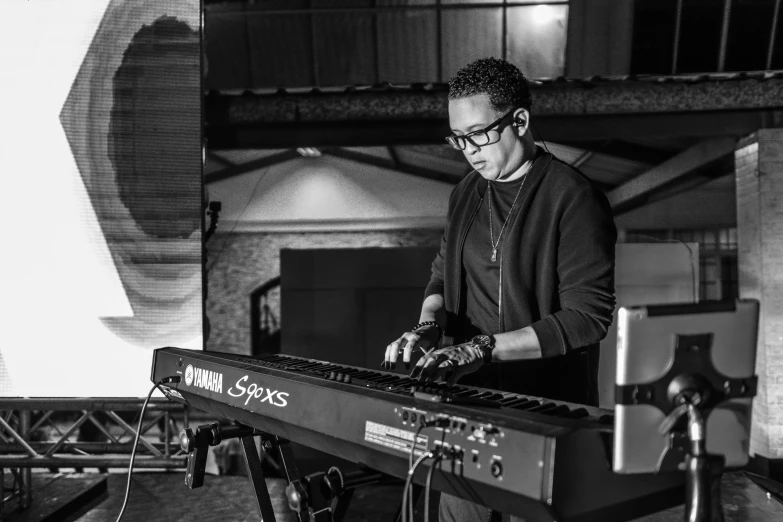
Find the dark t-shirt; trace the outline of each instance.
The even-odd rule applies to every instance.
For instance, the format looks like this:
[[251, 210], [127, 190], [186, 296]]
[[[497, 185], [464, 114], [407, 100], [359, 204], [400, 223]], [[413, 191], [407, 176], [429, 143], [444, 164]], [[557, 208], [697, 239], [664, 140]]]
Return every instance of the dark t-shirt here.
[[[523, 178], [509, 182], [490, 182], [491, 188], [487, 188], [479, 209], [468, 231], [463, 248], [463, 292], [464, 298], [459, 316], [459, 320], [462, 340], [466, 341], [479, 334], [493, 334], [500, 333], [498, 301], [499, 297], [499, 270], [503, 241], [510, 229], [501, 230], [508, 217], [516, 197], [518, 203], [524, 198], [525, 187]], [[460, 383], [497, 389], [501, 387], [494, 363], [460, 379]], [[488, 202], [491, 198], [493, 243], [490, 242], [489, 209]], [[497, 244], [497, 253], [496, 260], [492, 261], [492, 243]], [[518, 212], [518, 207], [514, 204], [513, 212]]]
[[[464, 309], [460, 315], [460, 319], [463, 326], [464, 337], [468, 339], [481, 333], [495, 334], [500, 332], [498, 307], [499, 293], [499, 267], [504, 236], [508, 233], [508, 229], [503, 229], [503, 225], [507, 220], [515, 199], [519, 200], [523, 197], [525, 176], [510, 182], [490, 182], [481, 205], [469, 230], [464, 244], [463, 255], [465, 298]], [[490, 241], [489, 203], [490, 199], [492, 215], [492, 240]], [[496, 260], [492, 261], [492, 244], [497, 244], [497, 253]], [[519, 210], [514, 205], [514, 211]]]

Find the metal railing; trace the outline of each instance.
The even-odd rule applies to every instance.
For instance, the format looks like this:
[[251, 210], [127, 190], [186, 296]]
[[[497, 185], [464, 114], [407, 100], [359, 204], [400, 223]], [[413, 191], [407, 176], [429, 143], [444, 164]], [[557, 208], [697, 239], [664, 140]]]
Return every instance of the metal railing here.
[[[139, 420], [129, 423], [122, 415], [128, 412], [139, 414], [144, 399], [90, 398], [57, 398], [43, 399], [1, 398], [0, 403], [0, 520], [7, 504], [17, 500], [19, 508], [26, 509], [32, 504], [31, 468], [125, 468], [129, 466], [132, 447], [137, 431], [135, 425]], [[186, 467], [187, 456], [179, 445], [178, 436], [180, 429], [178, 421], [185, 427], [190, 421], [187, 407], [163, 398], [156, 398], [149, 401], [142, 425], [134, 468], [181, 469]], [[79, 430], [88, 424], [105, 438], [105, 442], [85, 441], [76, 440]], [[5, 491], [4, 482], [6, 469], [14, 477], [10, 491]]]

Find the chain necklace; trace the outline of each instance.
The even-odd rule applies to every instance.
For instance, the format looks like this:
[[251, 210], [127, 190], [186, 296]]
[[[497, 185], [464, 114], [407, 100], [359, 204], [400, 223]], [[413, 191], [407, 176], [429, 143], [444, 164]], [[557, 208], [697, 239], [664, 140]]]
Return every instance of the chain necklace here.
[[501, 240], [502, 234], [513, 212], [514, 207], [525, 183], [528, 172], [526, 172], [521, 183], [517, 193], [513, 201], [507, 217], [504, 221], [496, 242], [494, 239], [492, 223], [492, 208], [491, 204], [492, 196], [492, 182], [488, 180], [488, 198], [489, 218], [490, 240], [492, 250], [491, 261], [494, 262], [497, 260], [497, 250]]

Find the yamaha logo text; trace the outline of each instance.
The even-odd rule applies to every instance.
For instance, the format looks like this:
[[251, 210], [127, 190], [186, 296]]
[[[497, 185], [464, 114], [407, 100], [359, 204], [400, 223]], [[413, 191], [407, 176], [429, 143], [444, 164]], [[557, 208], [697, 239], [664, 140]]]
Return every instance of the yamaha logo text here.
[[288, 393], [261, 387], [254, 383], [247, 386], [243, 384], [250, 378], [246, 375], [238, 380], [234, 387], [229, 388], [227, 393], [233, 397], [241, 397], [246, 396], [244, 404], [247, 405], [251, 398], [257, 399], [262, 403], [267, 402], [273, 406], [282, 407], [287, 407], [287, 401]]
[[222, 393], [222, 388], [223, 374], [219, 372], [216, 372], [195, 367], [189, 364], [186, 368], [185, 375], [185, 385], [192, 386], [219, 393]]

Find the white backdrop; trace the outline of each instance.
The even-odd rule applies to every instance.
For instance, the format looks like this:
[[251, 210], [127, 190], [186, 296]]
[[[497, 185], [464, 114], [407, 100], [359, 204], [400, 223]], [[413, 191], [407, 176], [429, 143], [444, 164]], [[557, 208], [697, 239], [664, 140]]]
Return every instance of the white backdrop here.
[[[140, 28], [168, 14], [199, 32], [199, 4], [198, 0], [3, 0], [0, 21], [0, 166], [3, 176], [3, 245], [0, 268], [0, 395], [51, 397], [104, 396], [145, 396], [150, 387], [151, 349], [164, 343], [192, 349], [202, 349], [200, 302], [200, 227], [183, 240], [183, 248], [193, 251], [183, 278], [195, 287], [187, 301], [181, 299], [167, 310], [181, 323], [175, 332], [155, 338], [161, 327], [138, 320], [123, 332], [112, 326], [105, 318], [132, 318], [142, 310], [125, 292], [135, 284], [127, 273], [129, 254], [117, 245], [122, 241], [135, 246], [143, 243], [142, 232], [122, 232], [122, 238], [106, 240], [106, 221], [112, 213], [127, 212], [119, 198], [102, 195], [100, 201], [94, 197], [96, 188], [114, 184], [112, 167], [96, 168], [96, 162], [77, 166], [77, 137], [68, 138], [60, 118], [78, 75], [91, 73], [83, 64], [91, 48], [107, 74], [121, 61], [124, 47], [95, 50], [102, 37], [125, 46]], [[85, 150], [81, 156], [93, 160], [107, 151]], [[99, 124], [80, 114], [81, 123], [94, 129]], [[108, 79], [87, 78], [91, 90]], [[132, 328], [149, 329], [146, 336], [134, 335]], [[165, 278], [173, 288], [178, 286], [177, 275]], [[148, 288], [156, 284], [150, 276], [142, 285]], [[200, 184], [200, 172], [193, 172], [194, 183]], [[144, 243], [148, 255], [156, 243]], [[96, 101], [91, 98], [89, 109], [94, 112]], [[82, 143], [88, 149], [95, 144]]]

